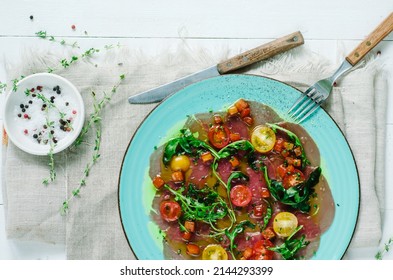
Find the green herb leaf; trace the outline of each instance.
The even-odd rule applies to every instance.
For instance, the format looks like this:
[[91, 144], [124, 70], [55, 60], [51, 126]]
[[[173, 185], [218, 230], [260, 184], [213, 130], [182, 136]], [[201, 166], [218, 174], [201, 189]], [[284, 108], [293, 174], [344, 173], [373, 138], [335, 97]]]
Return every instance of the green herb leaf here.
[[234, 252], [235, 246], [234, 242], [236, 237], [241, 233], [244, 231], [245, 227], [248, 227], [254, 229], [255, 227], [255, 225], [248, 220], [244, 220], [236, 225], [231, 231], [227, 230], [225, 230], [225, 234], [228, 238], [230, 242], [230, 244], [229, 248], [232, 256], [235, 261], [236, 258]]
[[291, 260], [296, 259], [296, 255], [301, 249], [306, 247], [310, 242], [305, 240], [305, 235], [303, 235], [298, 239], [292, 239], [293, 237], [303, 226], [298, 226], [292, 235], [288, 237], [285, 241], [285, 242], [278, 246], [269, 248], [267, 249], [278, 253], [286, 260]]
[[317, 167], [310, 175], [307, 181], [296, 186], [286, 189], [283, 186], [281, 182], [275, 180], [271, 180], [268, 178], [266, 166], [264, 169], [265, 179], [267, 183], [269, 191], [274, 198], [282, 203], [290, 206], [303, 212], [310, 212], [310, 206], [308, 202], [310, 197], [314, 192], [315, 185], [319, 182], [319, 178], [321, 174], [321, 168]]

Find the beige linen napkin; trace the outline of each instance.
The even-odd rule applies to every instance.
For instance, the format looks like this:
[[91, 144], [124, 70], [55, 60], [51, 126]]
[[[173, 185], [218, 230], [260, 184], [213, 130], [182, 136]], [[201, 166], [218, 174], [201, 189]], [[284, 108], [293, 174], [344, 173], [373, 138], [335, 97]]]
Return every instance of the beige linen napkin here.
[[[138, 126], [155, 105], [131, 105], [126, 101], [128, 96], [143, 90], [148, 89], [201, 69], [222, 60], [224, 56], [213, 56], [202, 50], [188, 52], [182, 44], [177, 53], [163, 53], [158, 57], [151, 57], [132, 51], [109, 52], [104, 62], [96, 64], [82, 60], [68, 69], [56, 72], [73, 82], [81, 92], [86, 104], [87, 116], [91, 113], [92, 103], [91, 91], [95, 92], [98, 99], [103, 97], [103, 92], [109, 92], [121, 74], [126, 73], [126, 79], [103, 111], [102, 119], [101, 157], [93, 168], [79, 197], [71, 200], [69, 213], [65, 216], [61, 216], [58, 211], [63, 201], [79, 183], [86, 165], [91, 160], [92, 148], [88, 145], [83, 145], [77, 149], [64, 152], [56, 156], [57, 181], [46, 187], [41, 184], [42, 178], [46, 177], [48, 170], [46, 158], [29, 155], [19, 150], [11, 143], [5, 146], [4, 157], [5, 182], [3, 191], [7, 213], [7, 231], [9, 238], [16, 238], [66, 244], [68, 259], [129, 259], [133, 257], [122, 229], [118, 208], [118, 177], [124, 153], [131, 138]], [[383, 168], [374, 166], [384, 163], [383, 153], [375, 148], [377, 141], [384, 144], [385, 110], [375, 111], [376, 105], [384, 107], [386, 95], [386, 80], [379, 80], [378, 64], [370, 61], [366, 66], [351, 73], [336, 87], [327, 107], [346, 135], [355, 155], [360, 176], [362, 201], [357, 229], [351, 244], [354, 247], [378, 246], [381, 235], [381, 205], [376, 196], [383, 200], [383, 172]], [[307, 86], [331, 73], [335, 68], [303, 47], [257, 65], [243, 73], [254, 73], [279, 79], [303, 90]], [[44, 71], [59, 58], [47, 52], [44, 56], [35, 54], [36, 59], [26, 60], [24, 64], [11, 68], [8, 72], [10, 78], [35, 72]], [[86, 138], [86, 143], [94, 143], [94, 127]]]

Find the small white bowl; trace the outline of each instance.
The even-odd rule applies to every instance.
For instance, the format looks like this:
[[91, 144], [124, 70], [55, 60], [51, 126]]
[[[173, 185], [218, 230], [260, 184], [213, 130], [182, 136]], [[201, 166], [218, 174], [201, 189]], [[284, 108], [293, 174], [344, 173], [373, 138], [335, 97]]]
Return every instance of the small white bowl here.
[[[19, 148], [28, 153], [36, 155], [47, 155], [50, 151], [52, 143], [53, 153], [57, 153], [69, 147], [76, 139], [80, 133], [84, 123], [85, 113], [84, 102], [78, 90], [71, 82], [60, 76], [48, 73], [38, 73], [26, 77], [18, 82], [16, 91], [11, 90], [6, 98], [4, 113], [4, 127], [11, 141]], [[42, 105], [49, 102], [52, 96], [54, 96], [53, 103], [55, 106]], [[42, 101], [38, 96], [45, 96], [46, 102]], [[57, 91], [57, 85], [59, 88], [59, 94]], [[43, 107], [47, 106], [47, 111]]]

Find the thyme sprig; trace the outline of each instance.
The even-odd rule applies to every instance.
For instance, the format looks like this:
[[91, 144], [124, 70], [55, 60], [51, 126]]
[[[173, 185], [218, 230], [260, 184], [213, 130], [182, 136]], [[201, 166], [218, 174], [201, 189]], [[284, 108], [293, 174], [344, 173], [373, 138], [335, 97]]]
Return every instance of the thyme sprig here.
[[[87, 59], [93, 57], [94, 54], [101, 52], [100, 48], [89, 48], [80, 54], [72, 55], [71, 58], [64, 58], [59, 60], [59, 64], [55, 66], [48, 66], [46, 70], [49, 73], [51, 73], [61, 69], [66, 69], [81, 59]], [[48, 35], [46, 31], [39, 31], [35, 33], [38, 38], [44, 39], [52, 42], [56, 42], [61, 45], [70, 47], [80, 49], [80, 47], [77, 42], [71, 43], [66, 42], [65, 39], [59, 40], [55, 37], [51, 35]], [[18, 89], [17, 84], [18, 82], [26, 76], [22, 75], [21, 76], [12, 80], [12, 89], [15, 93]], [[108, 51], [116, 47], [119, 48], [121, 47], [120, 43], [114, 45], [104, 45], [103, 50]], [[9, 86], [5, 83], [0, 82], [0, 94]]]
[[39, 31], [35, 33], [37, 37], [41, 38], [42, 39], [48, 40], [52, 42], [56, 42], [60, 44], [60, 45], [64, 45], [69, 46], [73, 48], [77, 48], [79, 49], [80, 47], [76, 41], [72, 43], [69, 43], [67, 42], [63, 39], [59, 40], [54, 37], [55, 36], [49, 35], [48, 35], [46, 31]]
[[375, 254], [375, 259], [378, 260], [382, 260], [384, 255], [388, 252], [389, 252], [390, 248], [393, 243], [393, 238], [389, 238], [388, 242], [385, 243], [382, 250], [378, 251], [376, 255]]
[[[100, 115], [102, 110], [106, 105], [111, 100], [113, 96], [117, 91], [118, 88], [121, 84], [125, 78], [125, 74], [123, 74], [119, 76], [119, 80], [116, 85], [114, 85], [109, 93], [104, 92], [104, 96], [99, 102], [95, 103], [94, 104], [94, 112], [90, 115], [88, 120], [86, 124], [84, 125], [80, 134], [75, 141], [73, 145], [75, 147], [79, 146], [83, 141], [85, 136], [89, 131], [89, 130], [93, 124], [99, 122], [101, 119]], [[93, 97], [95, 98], [95, 94], [96, 93], [92, 92]]]
[[[90, 116], [88, 121], [82, 130], [84, 133], [78, 145], [75, 141], [73, 148], [81, 144], [83, 138], [91, 127], [94, 125], [95, 129], [95, 133], [94, 146], [92, 156], [90, 160], [86, 165], [81, 178], [77, 187], [72, 191], [70, 196], [64, 201], [60, 209], [60, 213], [63, 215], [67, 214], [71, 202], [74, 198], [79, 196], [81, 191], [82, 187], [86, 186], [86, 181], [90, 174], [92, 167], [96, 164], [100, 157], [101, 139], [101, 115], [102, 110], [116, 92], [121, 83], [125, 78], [125, 74], [119, 75], [120, 80], [117, 84], [113, 86], [109, 95], [104, 92], [104, 97], [98, 101], [94, 92], [92, 92], [94, 112]], [[81, 135], [77, 139], [82, 136]]]
[[[50, 168], [49, 173], [49, 177], [43, 179], [42, 184], [47, 185], [51, 182], [53, 182], [56, 178], [55, 162], [54, 157], [54, 149], [56, 144], [54, 143], [53, 138], [53, 134], [51, 133], [51, 129], [49, 129], [48, 138], [48, 142], [50, 146], [49, 153], [48, 151], [49, 162], [48, 164]], [[48, 128], [52, 127], [55, 123], [49, 119], [49, 109], [47, 106], [45, 110], [46, 120], [46, 124]]]

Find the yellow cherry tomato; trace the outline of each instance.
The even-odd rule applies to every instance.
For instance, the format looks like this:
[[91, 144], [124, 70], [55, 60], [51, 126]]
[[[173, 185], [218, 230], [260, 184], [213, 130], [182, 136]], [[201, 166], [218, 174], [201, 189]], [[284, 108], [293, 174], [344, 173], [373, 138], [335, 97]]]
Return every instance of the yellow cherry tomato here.
[[170, 166], [173, 171], [181, 171], [186, 172], [189, 168], [191, 163], [189, 157], [185, 155], [177, 155], [179, 156], [175, 156], [171, 159]]
[[275, 217], [273, 223], [273, 228], [277, 235], [281, 237], [287, 237], [289, 236], [294, 232], [298, 225], [298, 221], [297, 217], [293, 214], [289, 212], [279, 212]]
[[255, 149], [257, 151], [261, 153], [266, 153], [272, 150], [275, 144], [276, 140], [276, 136], [274, 132], [270, 127], [263, 125], [258, 125], [260, 126], [256, 126], [252, 132], [251, 137], [251, 142]]
[[228, 260], [228, 255], [224, 248], [220, 245], [216, 244], [211, 244], [207, 246], [206, 246], [202, 253], [202, 259], [205, 260]]

